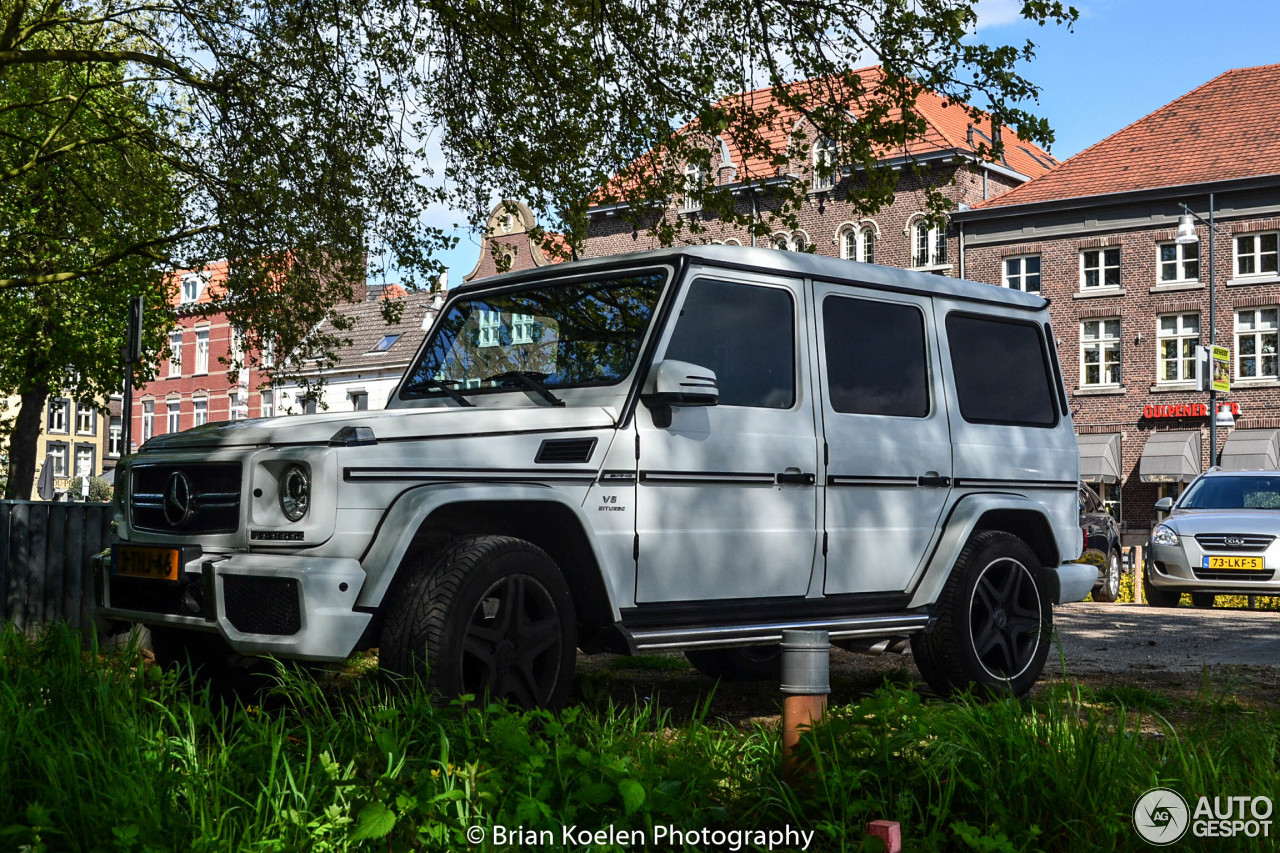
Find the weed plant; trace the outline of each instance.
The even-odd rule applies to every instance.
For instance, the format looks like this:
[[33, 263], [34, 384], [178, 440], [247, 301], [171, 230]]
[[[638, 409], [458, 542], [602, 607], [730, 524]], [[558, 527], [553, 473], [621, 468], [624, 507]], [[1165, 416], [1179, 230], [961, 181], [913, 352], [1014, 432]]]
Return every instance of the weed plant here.
[[[779, 776], [779, 740], [773, 727], [738, 728], [708, 720], [706, 703], [679, 727], [653, 702], [634, 707], [569, 708], [557, 714], [434, 701], [420, 682], [391, 684], [369, 673], [337, 681], [282, 667], [258, 704], [221, 703], [177, 676], [147, 665], [135, 649], [99, 656], [68, 631], [54, 629], [35, 642], [11, 631], [0, 636], [0, 851], [202, 851], [491, 850], [496, 827], [551, 832], [536, 844], [506, 845], [506, 849], [563, 849], [561, 827], [652, 831], [660, 823], [687, 830], [798, 828], [817, 832], [813, 850], [878, 850], [863, 832], [868, 819], [898, 819], [910, 850], [1069, 851], [1147, 849], [1130, 826], [1130, 811], [1139, 794], [1158, 784], [1175, 788], [1193, 803], [1197, 795], [1265, 795], [1280, 801], [1277, 717], [1252, 711], [1228, 696], [1202, 696], [1181, 733], [1160, 720], [1170, 701], [1156, 693], [1063, 688], [1037, 703], [926, 700], [902, 685], [888, 685], [851, 705], [833, 707], [826, 723], [803, 737], [800, 756], [809, 770], [791, 785]], [[1259, 840], [1211, 840], [1214, 851], [1258, 849]], [[467, 831], [482, 828], [485, 841], [469, 843]]]

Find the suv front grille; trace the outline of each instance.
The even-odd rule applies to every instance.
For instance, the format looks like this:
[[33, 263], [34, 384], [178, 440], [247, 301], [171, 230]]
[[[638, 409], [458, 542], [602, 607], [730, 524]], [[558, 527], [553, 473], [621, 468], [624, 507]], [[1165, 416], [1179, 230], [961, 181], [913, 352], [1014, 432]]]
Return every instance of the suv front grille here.
[[238, 529], [241, 497], [241, 467], [239, 463], [185, 463], [135, 466], [131, 469], [130, 486], [130, 506], [133, 525], [136, 529], [167, 533], [232, 533]]
[[297, 579], [234, 575], [222, 576], [224, 610], [228, 621], [238, 630], [245, 633], [277, 635], [294, 635], [301, 629], [299, 585]]
[[1243, 534], [1199, 534], [1194, 537], [1202, 549], [1214, 551], [1243, 552], [1259, 552], [1267, 550], [1276, 537], [1271, 535]]

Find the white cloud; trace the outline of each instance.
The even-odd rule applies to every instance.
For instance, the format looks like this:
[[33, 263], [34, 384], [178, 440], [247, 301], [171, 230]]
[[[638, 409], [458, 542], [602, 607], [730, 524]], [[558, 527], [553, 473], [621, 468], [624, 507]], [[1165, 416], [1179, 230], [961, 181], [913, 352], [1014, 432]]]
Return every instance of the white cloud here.
[[977, 27], [978, 31], [988, 28], [998, 27], [1023, 21], [1021, 0], [978, 0], [975, 7], [978, 20]]

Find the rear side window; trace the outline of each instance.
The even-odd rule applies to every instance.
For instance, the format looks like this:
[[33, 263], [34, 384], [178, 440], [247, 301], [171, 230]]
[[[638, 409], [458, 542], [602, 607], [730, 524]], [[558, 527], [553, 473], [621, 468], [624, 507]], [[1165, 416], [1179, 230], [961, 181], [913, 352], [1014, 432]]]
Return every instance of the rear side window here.
[[719, 405], [787, 409], [795, 403], [795, 340], [793, 304], [789, 293], [782, 289], [702, 279], [692, 282], [664, 358], [689, 362], [715, 371], [719, 387]]
[[930, 410], [924, 319], [919, 309], [912, 306], [847, 297], [830, 296], [823, 301], [823, 325], [828, 389], [832, 410], [843, 413], [925, 418]]
[[1038, 329], [1034, 324], [951, 313], [946, 321], [950, 353], [961, 415], [968, 422], [1047, 427], [1057, 424], [1057, 413], [1053, 398], [1051, 366]]

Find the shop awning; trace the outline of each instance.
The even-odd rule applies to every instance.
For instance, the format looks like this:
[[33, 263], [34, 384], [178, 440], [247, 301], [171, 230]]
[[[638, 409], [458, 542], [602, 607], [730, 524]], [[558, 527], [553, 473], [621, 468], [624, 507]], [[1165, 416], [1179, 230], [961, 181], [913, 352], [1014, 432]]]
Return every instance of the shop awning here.
[[1201, 433], [1197, 431], [1169, 431], [1153, 433], [1147, 440], [1140, 457], [1138, 471], [1140, 481], [1154, 483], [1190, 482], [1200, 473]]
[[1239, 429], [1231, 432], [1226, 442], [1221, 455], [1221, 467], [1230, 470], [1280, 470], [1280, 429]]
[[1121, 435], [1117, 433], [1078, 435], [1080, 460], [1081, 480], [1091, 483], [1107, 483], [1112, 484], [1120, 482], [1121, 450]]

